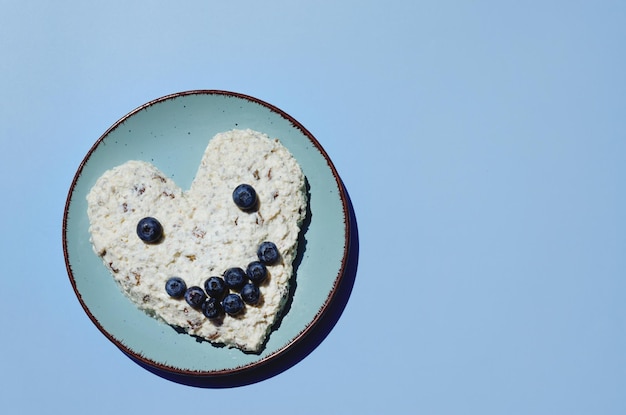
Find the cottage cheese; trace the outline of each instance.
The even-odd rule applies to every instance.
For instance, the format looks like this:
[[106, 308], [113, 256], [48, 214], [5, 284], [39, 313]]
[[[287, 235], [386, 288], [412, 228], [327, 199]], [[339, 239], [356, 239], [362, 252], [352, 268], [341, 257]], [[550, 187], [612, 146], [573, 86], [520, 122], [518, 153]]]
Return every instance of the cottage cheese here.
[[[168, 177], [151, 164], [143, 161], [129, 161], [104, 173], [96, 182], [87, 197], [92, 246], [128, 298], [146, 313], [178, 329], [216, 344], [222, 344], [249, 352], [260, 352], [288, 297], [300, 230], [307, 208], [307, 200], [304, 175], [296, 160], [279, 141], [253, 130], [233, 130], [216, 135], [208, 144], [196, 176], [189, 190], [184, 192]], [[204, 286], [205, 279], [221, 274], [230, 267], [246, 268], [248, 263], [255, 260], [258, 245], [266, 239], [276, 244], [281, 256], [277, 264], [268, 266], [269, 276], [260, 286], [261, 300], [256, 306], [247, 305], [242, 313], [215, 321], [207, 319], [201, 311], [190, 307], [184, 300], [169, 298], [164, 288], [167, 279], [174, 276], [182, 277], [188, 286]], [[137, 237], [136, 228], [138, 221], [147, 215], [157, 218], [164, 227], [164, 237], [159, 244], [146, 244]], [[242, 182], [254, 186], [259, 199], [259, 210], [250, 213], [241, 211], [232, 200], [233, 189]]]

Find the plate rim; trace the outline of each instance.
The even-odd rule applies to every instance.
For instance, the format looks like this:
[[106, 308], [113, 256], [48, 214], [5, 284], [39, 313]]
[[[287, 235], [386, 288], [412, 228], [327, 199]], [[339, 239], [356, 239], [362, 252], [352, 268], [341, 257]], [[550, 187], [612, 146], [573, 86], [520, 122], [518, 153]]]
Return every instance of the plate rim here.
[[[89, 318], [102, 334], [125, 354], [144, 367], [171, 374], [189, 377], [214, 378], [230, 376], [259, 369], [287, 353], [296, 345], [300, 343], [317, 327], [338, 294], [339, 288], [346, 274], [351, 247], [351, 230], [353, 221], [349, 199], [343, 183], [332, 161], [325, 150], [311, 132], [293, 117], [274, 105], [252, 96], [237, 92], [215, 89], [194, 89], [168, 94], [149, 101], [137, 107], [120, 118], [114, 123], [95, 141], [81, 161], [71, 182], [65, 203], [62, 226], [62, 244], [66, 269], [73, 290], [81, 306]], [[289, 341], [272, 352], [255, 361], [234, 367], [215, 370], [197, 370], [174, 367], [147, 357], [125, 345], [105, 329], [92, 313], [82, 297], [75, 280], [68, 248], [68, 216], [75, 188], [87, 163], [93, 154], [107, 137], [127, 120], [136, 114], [148, 108], [170, 100], [191, 95], [207, 95], [220, 96], [240, 99], [261, 105], [288, 121], [295, 128], [299, 129], [320, 153], [330, 169], [338, 189], [343, 211], [345, 236], [343, 253], [339, 270], [333, 281], [333, 285], [326, 299], [313, 318], [298, 334]]]

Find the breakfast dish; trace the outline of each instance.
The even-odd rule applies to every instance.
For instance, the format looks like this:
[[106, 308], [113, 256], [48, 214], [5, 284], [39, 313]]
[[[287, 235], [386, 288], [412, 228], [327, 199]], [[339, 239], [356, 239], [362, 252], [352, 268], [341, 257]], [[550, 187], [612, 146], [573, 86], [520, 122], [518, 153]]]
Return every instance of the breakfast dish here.
[[[331, 159], [317, 140], [303, 125], [279, 108], [253, 97], [233, 92], [214, 90], [193, 90], [166, 95], [139, 106], [111, 125], [88, 149], [70, 184], [63, 216], [62, 240], [64, 257], [69, 281], [80, 306], [97, 329], [125, 355], [147, 370], [176, 382], [212, 387], [242, 385], [268, 378], [294, 365], [321, 343], [339, 318], [348, 299], [355, 276], [358, 253], [358, 232], [349, 198]], [[192, 223], [206, 214], [192, 208], [187, 197], [198, 191], [206, 148], [217, 136], [230, 134], [234, 130], [236, 134], [267, 135], [272, 146], [279, 144], [291, 154], [305, 178], [305, 212], [293, 250], [278, 237], [266, 237], [257, 245], [242, 246], [234, 242], [230, 244], [232, 261], [202, 258], [198, 249], [206, 239], [218, 239], [214, 232]], [[262, 324], [270, 328], [263, 341], [250, 341], [220, 332], [221, 340], [205, 338], [213, 335], [185, 322], [166, 323], [157, 313], [153, 297], [143, 309], [139, 289], [132, 286], [139, 278], [141, 290], [148, 288], [152, 272], [161, 279], [149, 293], [168, 302], [172, 316], [179, 306], [203, 326], [232, 324], [246, 320], [245, 316], [260, 310], [270, 294], [262, 292], [276, 277], [276, 265], [267, 265], [267, 280], [254, 284], [258, 272], [248, 265], [261, 261], [258, 250], [263, 242], [273, 242], [280, 257], [292, 263], [286, 300], [272, 323], [270, 318]], [[124, 233], [146, 255], [140, 266], [116, 267], [116, 274], [108, 262], [125, 263], [113, 247], [104, 254], [102, 240], [95, 239], [88, 198], [100, 199], [100, 191], [92, 192], [101, 178], [117, 170], [157, 178], [152, 185], [161, 190], [156, 203], [143, 203], [123, 225], [113, 226], [130, 204], [119, 199], [113, 214], [118, 218], [105, 226], [120, 235]], [[274, 214], [266, 213], [268, 192], [259, 185], [253, 171], [252, 180], [234, 179], [228, 187], [204, 197], [204, 203], [232, 225], [218, 228], [236, 230], [259, 214], [266, 221]], [[192, 303], [220, 287], [219, 277], [226, 282], [226, 274], [233, 285], [243, 278], [249, 288], [228, 290], [240, 298], [226, 296], [198, 308], [190, 305], [179, 290], [195, 287], [188, 296]], [[294, 237], [299, 212], [283, 223], [275, 222], [277, 234], [288, 233]], [[182, 207], [172, 210], [172, 217], [156, 215], [165, 205]], [[243, 230], [230, 238], [257, 238], [259, 234]], [[273, 249], [262, 249], [266, 261], [272, 257]], [[217, 155], [211, 166], [219, 164], [231, 172]], [[232, 316], [225, 310], [236, 311], [243, 302], [243, 309]], [[178, 275], [168, 272], [174, 266], [181, 268]], [[235, 163], [232, 172], [248, 167]], [[272, 180], [277, 179], [278, 168], [272, 168]], [[252, 303], [258, 294], [257, 304], [244, 303], [243, 295]], [[191, 233], [192, 243], [179, 232]], [[134, 189], [137, 179], [124, 184]], [[239, 185], [249, 185], [258, 199], [256, 204], [249, 187]], [[193, 270], [201, 269], [203, 275], [196, 277]], [[132, 288], [136, 301], [128, 300]], [[226, 232], [220, 231], [220, 238], [226, 238]], [[170, 245], [179, 238], [182, 244]], [[259, 181], [264, 180], [259, 169]]]
[[288, 298], [299, 234], [306, 212], [305, 177], [296, 160], [279, 141], [257, 131], [235, 129], [215, 135], [208, 143], [195, 178], [188, 191], [183, 191], [174, 181], [149, 162], [132, 160], [105, 172], [97, 181], [87, 196], [90, 237], [93, 248], [128, 298], [141, 310], [181, 331], [218, 345], [238, 348], [246, 352], [259, 352]]

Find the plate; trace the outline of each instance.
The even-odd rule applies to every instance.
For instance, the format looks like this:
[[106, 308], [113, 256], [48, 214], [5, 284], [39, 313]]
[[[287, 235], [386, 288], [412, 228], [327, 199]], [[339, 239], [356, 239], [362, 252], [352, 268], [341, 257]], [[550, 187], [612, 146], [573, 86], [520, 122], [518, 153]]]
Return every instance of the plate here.
[[[63, 221], [63, 246], [67, 271], [74, 291], [85, 312], [101, 332], [135, 362], [154, 373], [174, 381], [198, 386], [227, 387], [255, 382], [277, 374], [298, 362], [319, 345], [335, 324], [346, 304], [354, 282], [358, 252], [358, 240], [353, 208], [346, 190], [330, 158], [312, 134], [293, 118], [274, 106], [253, 97], [233, 92], [212, 90], [196, 90], [167, 95], [140, 106], [119, 120], [99, 138], [85, 156], [74, 177], [67, 197]], [[93, 252], [89, 239], [86, 195], [99, 177], [107, 170], [132, 159], [148, 161], [167, 174], [183, 189], [189, 189], [209, 140], [217, 133], [237, 128], [257, 130], [279, 139], [291, 152], [300, 164], [310, 186], [310, 218], [303, 232], [304, 243], [300, 244], [295, 270], [296, 286], [289, 309], [270, 336], [265, 348], [260, 354], [246, 354], [237, 349], [217, 347], [182, 333], [138, 310], [118, 287], [98, 256]]]

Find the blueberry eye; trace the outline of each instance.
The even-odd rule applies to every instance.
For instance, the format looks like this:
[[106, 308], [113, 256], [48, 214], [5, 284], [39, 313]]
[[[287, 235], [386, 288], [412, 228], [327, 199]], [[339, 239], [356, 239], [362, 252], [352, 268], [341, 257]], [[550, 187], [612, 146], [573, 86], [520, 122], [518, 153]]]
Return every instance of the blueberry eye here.
[[145, 217], [138, 222], [136, 231], [139, 238], [146, 243], [151, 244], [158, 243], [161, 239], [163, 235], [163, 230], [162, 226], [158, 220], [152, 217]]
[[271, 265], [277, 262], [279, 258], [279, 253], [277, 248], [274, 243], [269, 241], [264, 241], [266, 242], [261, 243], [258, 249], [257, 254], [258, 258], [262, 263], [267, 265]]
[[257, 206], [257, 196], [256, 192], [253, 187], [247, 184], [240, 184], [234, 189], [232, 197], [235, 204], [242, 210], [247, 211], [254, 210]]

